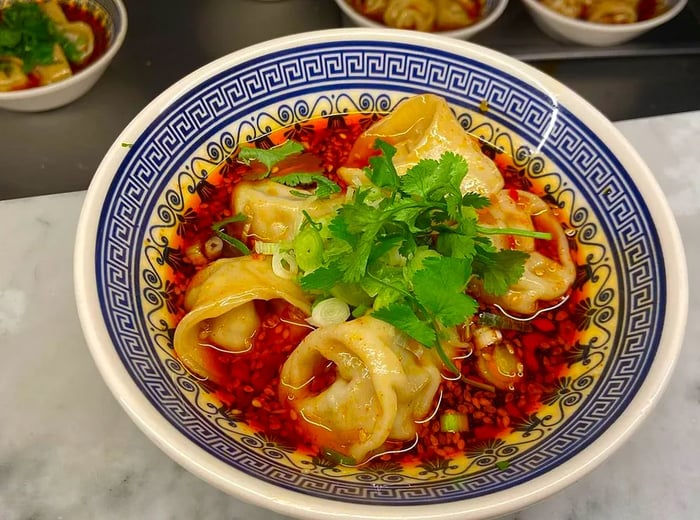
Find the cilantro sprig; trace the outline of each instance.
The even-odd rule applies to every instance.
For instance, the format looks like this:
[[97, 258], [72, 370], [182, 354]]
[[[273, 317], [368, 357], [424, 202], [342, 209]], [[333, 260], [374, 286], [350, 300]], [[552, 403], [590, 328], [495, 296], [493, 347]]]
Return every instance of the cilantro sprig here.
[[22, 60], [24, 72], [29, 72], [39, 65], [46, 65], [54, 62], [54, 46], [57, 42], [61, 47], [70, 61], [79, 61], [75, 58], [80, 54], [74, 44], [63, 34], [58, 26], [47, 16], [36, 2], [14, 2], [0, 10], [0, 56], [13, 56]]
[[260, 163], [266, 168], [260, 175], [256, 176], [257, 180], [268, 178], [273, 181], [291, 187], [310, 187], [306, 191], [290, 190], [290, 194], [303, 198], [314, 196], [320, 199], [324, 199], [341, 191], [341, 187], [336, 183], [322, 175], [321, 171], [317, 172], [298, 172], [271, 177], [273, 167], [285, 159], [299, 154], [305, 150], [302, 144], [290, 140], [269, 149], [261, 149], [249, 147], [244, 147], [239, 150], [238, 160], [249, 166], [254, 160]]
[[422, 160], [403, 176], [398, 175], [392, 161], [396, 149], [379, 139], [374, 146], [382, 153], [371, 158], [366, 174], [372, 185], [357, 189], [351, 200], [339, 208], [334, 216], [322, 224], [323, 247], [322, 258], [311, 270], [301, 272], [300, 283], [304, 290], [341, 297], [358, 309], [367, 309], [377, 318], [393, 325], [426, 347], [435, 349], [447, 368], [456, 373], [456, 368], [443, 347], [445, 330], [465, 322], [478, 311], [478, 302], [465, 291], [473, 277], [482, 280], [484, 289], [488, 294], [501, 295], [521, 277], [528, 254], [518, 251], [496, 250], [488, 234], [500, 233], [549, 239], [549, 234], [529, 230], [484, 228], [478, 224], [477, 210], [490, 204], [489, 199], [475, 193], [462, 194], [460, 187], [469, 167], [462, 156], [447, 152], [437, 160]]
[[298, 154], [304, 151], [304, 147], [300, 143], [289, 140], [277, 146], [268, 149], [264, 149], [251, 147], [241, 147], [238, 154], [238, 160], [246, 165], [250, 165], [252, 161], [256, 161], [264, 165], [266, 169], [260, 178], [265, 178], [269, 176], [274, 165], [280, 162], [284, 159]]

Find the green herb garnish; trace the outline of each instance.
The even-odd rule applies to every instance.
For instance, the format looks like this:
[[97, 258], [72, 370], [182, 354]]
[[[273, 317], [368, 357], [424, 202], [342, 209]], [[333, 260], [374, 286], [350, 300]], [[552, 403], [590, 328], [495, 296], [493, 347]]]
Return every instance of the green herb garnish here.
[[247, 165], [254, 161], [259, 162], [265, 166], [266, 170], [260, 178], [266, 178], [271, 174], [272, 167], [284, 159], [291, 156], [296, 155], [304, 151], [304, 147], [299, 143], [289, 140], [280, 145], [268, 149], [264, 149], [249, 147], [243, 147], [239, 149], [238, 160]]
[[13, 56], [22, 60], [24, 73], [32, 71], [37, 65], [46, 65], [54, 62], [54, 46], [57, 42], [62, 48], [67, 57], [72, 61], [79, 53], [74, 44], [67, 39], [60, 31], [59, 27], [44, 13], [36, 2], [14, 2], [2, 9], [0, 27], [0, 56]]
[[290, 192], [294, 195], [304, 198], [314, 195], [320, 199], [328, 198], [332, 195], [341, 191], [340, 186], [326, 177], [320, 174], [310, 173], [295, 173], [271, 178], [275, 182], [291, 187], [310, 185], [316, 185], [312, 193], [293, 190]]
[[[322, 260], [315, 269], [301, 273], [300, 284], [305, 290], [328, 294], [347, 292], [363, 293], [370, 303], [372, 315], [395, 326], [428, 348], [435, 348], [445, 365], [454, 373], [458, 371], [442, 347], [444, 329], [466, 322], [478, 309], [478, 303], [464, 291], [473, 278], [481, 279], [486, 292], [500, 296], [521, 277], [528, 254], [518, 251], [497, 251], [487, 236], [499, 231], [478, 225], [476, 210], [490, 205], [488, 198], [472, 193], [461, 195], [460, 186], [468, 168], [464, 158], [448, 151], [438, 160], [422, 160], [402, 177], [398, 175], [391, 160], [396, 150], [388, 143], [378, 140], [376, 145], [382, 155], [372, 157], [366, 173], [372, 185], [357, 189], [351, 200], [340, 208], [320, 232], [324, 238]], [[508, 234], [544, 238], [550, 235], [527, 230], [508, 229]]]
[[223, 231], [226, 225], [233, 223], [246, 221], [249, 218], [243, 214], [237, 214], [226, 219], [213, 223], [211, 228], [218, 237], [238, 250], [245, 255], [250, 254], [250, 249], [240, 240]]
[[507, 461], [499, 461], [495, 464], [497, 468], [501, 470], [505, 470], [508, 469], [509, 465], [509, 462]]

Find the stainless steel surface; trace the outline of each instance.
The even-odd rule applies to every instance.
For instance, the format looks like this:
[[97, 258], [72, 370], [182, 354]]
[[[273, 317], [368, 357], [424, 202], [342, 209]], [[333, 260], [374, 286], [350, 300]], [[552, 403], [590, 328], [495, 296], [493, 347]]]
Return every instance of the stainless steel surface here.
[[[89, 93], [71, 105], [49, 112], [33, 114], [0, 111], [0, 127], [2, 162], [0, 169], [0, 199], [4, 199], [85, 189], [105, 152], [128, 122], [152, 99], [171, 84], [193, 70], [225, 54], [274, 37], [342, 25], [340, 12], [332, 0], [288, 0], [267, 3], [250, 0], [175, 0], [167, 1], [125, 0], [129, 16], [129, 31], [123, 47], [106, 73]], [[657, 29], [640, 40], [614, 49], [594, 49], [558, 44], [539, 33], [516, 0], [511, 0], [511, 4], [498, 24], [474, 40], [530, 62], [575, 90], [613, 120], [700, 109], [700, 25], [697, 18], [699, 0], [691, 0], [689, 6], [671, 29]]]

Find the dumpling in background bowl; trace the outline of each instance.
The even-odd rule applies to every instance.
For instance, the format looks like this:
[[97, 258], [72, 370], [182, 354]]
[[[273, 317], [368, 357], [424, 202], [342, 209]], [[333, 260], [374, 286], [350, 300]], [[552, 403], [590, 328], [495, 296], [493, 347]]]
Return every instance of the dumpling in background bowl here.
[[522, 0], [535, 23], [546, 33], [558, 40], [593, 46], [604, 46], [620, 44], [632, 40], [653, 29], [670, 21], [685, 7], [687, 0]]
[[81, 96], [95, 84], [121, 46], [127, 30], [127, 14], [121, 0], [86, 0], [74, 1], [52, 0], [39, 2], [15, 0], [0, 0], [0, 108], [22, 111], [41, 111], [59, 107], [73, 101]]
[[493, 24], [501, 15], [507, 6], [509, 0], [334, 0], [342, 10], [346, 24], [370, 27], [381, 27], [439, 33], [443, 35], [463, 39], [468, 39]]

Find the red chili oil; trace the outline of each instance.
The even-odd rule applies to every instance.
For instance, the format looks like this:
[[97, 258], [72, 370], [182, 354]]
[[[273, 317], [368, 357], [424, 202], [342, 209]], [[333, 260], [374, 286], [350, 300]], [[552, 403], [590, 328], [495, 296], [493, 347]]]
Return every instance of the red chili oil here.
[[91, 11], [84, 6], [76, 3], [68, 2], [61, 2], [61, 7], [68, 21], [73, 22], [81, 21], [89, 25], [93, 33], [94, 39], [93, 53], [81, 64], [76, 64], [70, 63], [71, 69], [75, 74], [84, 69], [101, 57], [106, 51], [109, 44], [107, 33], [103, 20], [101, 20]]
[[[418, 425], [418, 443], [411, 451], [381, 455], [376, 460], [410, 464], [463, 454], [468, 449], [503, 436], [529, 422], [547, 397], [556, 394], [561, 377], [566, 375], [572, 349], [578, 337], [576, 313], [580, 297], [571, 297], [558, 302], [548, 302], [542, 306], [545, 310], [530, 322], [531, 331], [526, 332], [503, 330], [504, 339], [510, 343], [524, 366], [524, 376], [514, 383], [512, 390], [495, 392], [470, 385], [461, 380], [443, 382], [439, 398], [441, 408], [428, 421]], [[263, 324], [253, 338], [251, 349], [239, 355], [209, 349], [210, 372], [221, 375], [222, 383], [212, 383], [211, 388], [227, 414], [238, 418], [276, 442], [312, 456], [321, 453], [324, 447], [313, 445], [305, 435], [304, 423], [295, 410], [278, 398], [279, 373], [286, 358], [310, 329], [293, 323], [305, 324], [300, 311], [280, 302], [257, 302], [257, 310]], [[337, 180], [336, 168], [346, 163], [351, 147], [362, 131], [376, 119], [361, 115], [347, 115], [313, 120], [276, 133], [257, 142], [258, 147], [269, 147], [289, 139], [301, 142], [308, 153], [317, 157], [323, 170], [332, 179]], [[196, 188], [198, 195], [181, 218], [180, 251], [211, 237], [211, 224], [231, 216], [231, 195], [233, 186], [250, 173], [250, 167], [243, 165], [233, 155]], [[507, 189], [531, 189], [528, 179], [509, 157], [484, 145], [484, 151], [493, 157], [504, 177]], [[182, 310], [182, 297], [189, 279], [198, 268], [184, 262], [172, 277], [174, 306]], [[445, 412], [465, 414], [469, 422], [469, 431], [453, 433], [441, 432], [440, 417]], [[335, 367], [330, 363], [315, 374], [313, 391], [320, 392], [335, 381]], [[455, 361], [463, 375], [472, 380], [483, 381], [473, 357]], [[394, 443], [388, 450], [400, 451], [402, 446]], [[294, 167], [293, 161], [281, 167]], [[358, 167], [364, 161], [356, 158]]]

